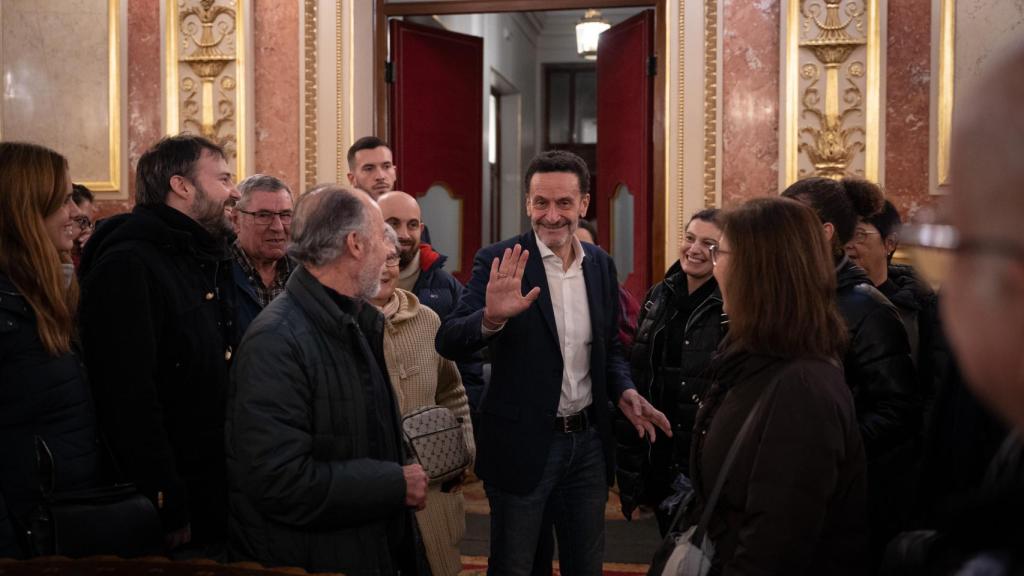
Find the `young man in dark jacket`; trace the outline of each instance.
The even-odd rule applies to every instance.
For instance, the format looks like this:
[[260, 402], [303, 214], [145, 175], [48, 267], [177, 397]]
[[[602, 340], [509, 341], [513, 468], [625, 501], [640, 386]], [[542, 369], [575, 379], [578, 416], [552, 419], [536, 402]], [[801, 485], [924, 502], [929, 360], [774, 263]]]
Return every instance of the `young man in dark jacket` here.
[[651, 448], [647, 442], [637, 438], [631, 426], [617, 426], [617, 477], [624, 516], [630, 518], [637, 504], [654, 505], [661, 532], [667, 533], [671, 516], [658, 505], [671, 493], [674, 480], [680, 474], [690, 479], [689, 460], [693, 425], [699, 405], [710, 382], [707, 370], [725, 333], [720, 292], [713, 276], [709, 248], [719, 242], [721, 231], [717, 224], [718, 210], [710, 209], [696, 213], [689, 221], [680, 251], [680, 260], [669, 269], [664, 280], [651, 288], [641, 309], [635, 341], [630, 357], [633, 379], [638, 388], [654, 406], [665, 413], [673, 427], [673, 437], [660, 436]]
[[307, 193], [297, 202], [290, 255], [302, 264], [289, 279], [286, 290], [259, 315], [245, 334], [232, 375], [226, 431], [230, 494], [229, 554], [235, 560], [254, 560], [269, 566], [294, 566], [313, 572], [342, 572], [353, 575], [417, 574], [416, 549], [411, 510], [425, 506], [427, 478], [420, 464], [406, 465], [399, 425], [399, 413], [383, 358], [383, 316], [365, 300], [377, 295], [387, 254], [384, 225], [379, 209], [366, 193], [328, 185]]
[[223, 426], [228, 372], [235, 343], [231, 266], [227, 240], [231, 229], [225, 213], [239, 197], [221, 147], [197, 135], [164, 138], [138, 160], [136, 205], [132, 213], [111, 217], [88, 242], [81, 264], [82, 288], [81, 327], [85, 360], [93, 387], [100, 426], [123, 474], [154, 502], [162, 517], [166, 548], [190, 554], [218, 555], [226, 529], [226, 489], [223, 446]]
[[852, 263], [845, 253], [845, 246], [852, 240], [858, 220], [869, 218], [882, 209], [883, 197], [877, 185], [863, 180], [847, 179], [840, 181], [819, 177], [797, 181], [781, 194], [813, 207], [822, 222], [833, 251], [837, 281], [837, 302], [850, 334], [850, 341], [843, 362], [845, 379], [853, 394], [868, 463], [868, 505], [871, 541], [871, 567], [877, 567], [887, 542], [906, 525], [915, 466], [921, 452], [920, 435], [923, 406], [911, 355], [910, 342], [897, 310], [872, 284], [864, 270]]

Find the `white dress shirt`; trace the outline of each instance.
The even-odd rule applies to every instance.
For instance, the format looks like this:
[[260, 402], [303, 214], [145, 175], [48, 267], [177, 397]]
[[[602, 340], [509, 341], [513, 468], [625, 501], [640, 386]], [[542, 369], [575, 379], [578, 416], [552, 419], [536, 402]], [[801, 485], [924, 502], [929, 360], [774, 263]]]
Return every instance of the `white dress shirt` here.
[[592, 333], [586, 284], [582, 269], [584, 252], [580, 241], [573, 236], [572, 240], [575, 257], [566, 271], [561, 258], [553, 252], [536, 236], [538, 249], [544, 265], [563, 361], [562, 385], [558, 411], [559, 416], [574, 414], [588, 407], [592, 403], [590, 364]]

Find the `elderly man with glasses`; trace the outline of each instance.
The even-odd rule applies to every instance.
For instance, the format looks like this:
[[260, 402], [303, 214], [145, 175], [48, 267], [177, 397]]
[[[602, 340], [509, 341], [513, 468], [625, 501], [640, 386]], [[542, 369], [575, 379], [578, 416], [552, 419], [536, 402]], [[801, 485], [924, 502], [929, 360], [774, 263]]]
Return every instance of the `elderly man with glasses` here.
[[238, 236], [232, 248], [234, 258], [233, 277], [238, 289], [238, 298], [236, 304], [236, 321], [239, 335], [243, 334], [255, 316], [283, 291], [294, 266], [286, 254], [291, 225], [293, 205], [292, 193], [286, 184], [273, 176], [256, 174], [240, 182], [237, 187], [241, 196], [231, 215]]

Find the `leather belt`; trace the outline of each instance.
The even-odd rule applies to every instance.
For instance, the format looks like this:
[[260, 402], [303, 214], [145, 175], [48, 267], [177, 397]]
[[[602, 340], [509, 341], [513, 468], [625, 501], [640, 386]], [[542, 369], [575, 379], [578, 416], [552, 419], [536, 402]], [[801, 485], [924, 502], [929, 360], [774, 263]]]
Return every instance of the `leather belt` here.
[[589, 419], [585, 410], [565, 416], [559, 416], [555, 418], [554, 427], [556, 432], [569, 433], [573, 433], [586, 430], [589, 426]]

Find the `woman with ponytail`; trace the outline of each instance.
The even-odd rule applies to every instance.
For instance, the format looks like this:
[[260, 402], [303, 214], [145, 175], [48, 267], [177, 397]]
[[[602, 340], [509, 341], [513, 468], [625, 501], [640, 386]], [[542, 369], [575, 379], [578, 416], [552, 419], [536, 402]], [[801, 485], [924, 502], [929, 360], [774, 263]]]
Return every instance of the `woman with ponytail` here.
[[25, 558], [28, 554], [26, 519], [42, 499], [40, 476], [37, 466], [37, 438], [43, 440], [53, 456], [54, 491], [74, 490], [96, 486], [100, 481], [94, 409], [83, 369], [74, 350], [74, 325], [78, 292], [71, 263], [63, 263], [61, 255], [70, 252], [77, 232], [71, 217], [76, 214], [71, 197], [72, 188], [65, 157], [40, 145], [0, 141], [0, 557]]

